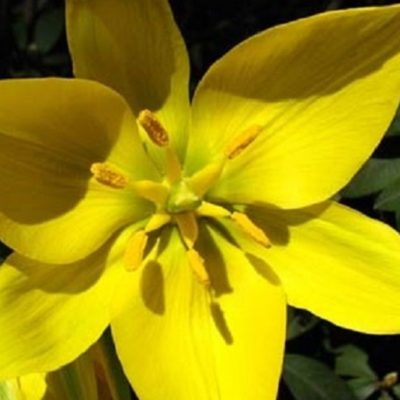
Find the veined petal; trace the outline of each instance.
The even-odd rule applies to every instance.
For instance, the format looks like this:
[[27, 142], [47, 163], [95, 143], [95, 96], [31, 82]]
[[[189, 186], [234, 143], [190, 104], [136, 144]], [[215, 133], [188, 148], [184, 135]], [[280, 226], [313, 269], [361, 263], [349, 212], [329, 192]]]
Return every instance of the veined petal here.
[[298, 208], [324, 201], [345, 185], [375, 148], [392, 119], [398, 104], [400, 91], [400, 6], [330, 12], [280, 26], [266, 31], [249, 39], [238, 46], [213, 65], [200, 84], [194, 98], [193, 125], [187, 158], [187, 169], [190, 173], [223, 154], [232, 140], [254, 125], [263, 127], [263, 132], [237, 157], [228, 163], [223, 177], [210, 193], [210, 198], [249, 204], [268, 203], [284, 208]]
[[75, 76], [95, 80], [113, 88], [125, 97], [136, 115], [143, 109], [149, 109], [155, 113], [171, 136], [172, 145], [182, 155], [186, 145], [186, 127], [189, 110], [188, 84], [189, 78], [189, 66], [188, 57], [184, 43], [166, 0], [115, 0], [111, 2], [107, 0], [67, 0], [67, 29], [69, 45], [73, 60]]
[[2, 295], [0, 299], [0, 331], [1, 335], [0, 346], [0, 380], [36, 372], [52, 371], [71, 361], [81, 354], [98, 339], [110, 321], [110, 304], [114, 291], [118, 289], [119, 279], [126, 279], [124, 268], [120, 261], [122, 257], [126, 241], [131, 232], [126, 231], [115, 241], [111, 241], [100, 250], [86, 259], [76, 263], [61, 266], [38, 263], [13, 253], [0, 268], [0, 288]]
[[199, 282], [188, 263], [186, 252], [177, 233], [173, 230], [170, 237], [165, 233], [138, 275], [135, 284], [118, 291], [118, 295], [125, 297], [126, 308], [111, 323], [113, 335], [119, 357], [132, 385], [141, 399], [208, 400], [275, 399], [281, 367], [285, 329], [285, 299], [279, 281], [271, 274], [270, 280], [260, 276], [242, 252], [230, 243], [216, 231], [202, 227], [198, 249], [205, 262], [213, 287], [211, 292]]
[[400, 235], [386, 225], [336, 203], [325, 203], [308, 208], [290, 211], [277, 211], [257, 209], [249, 211], [252, 219], [267, 232], [273, 243], [271, 248], [264, 250], [259, 246], [246, 247], [246, 250], [266, 260], [280, 278], [286, 290], [289, 304], [306, 309], [321, 317], [341, 326], [363, 332], [385, 334], [400, 332], [400, 305], [399, 301], [400, 275]]
[[68, 263], [84, 257], [95, 250], [123, 225], [144, 218], [150, 210], [150, 205], [129, 189], [119, 190], [100, 184], [91, 177], [90, 166], [95, 162], [108, 162], [122, 169], [130, 179], [160, 179], [142, 147], [134, 119], [124, 100], [116, 93], [101, 85], [90, 81], [59, 79], [42, 79], [38, 80], [16, 80], [0, 82], [0, 170], [0, 184], [3, 190], [0, 199], [0, 238], [16, 251], [28, 257], [50, 263]]

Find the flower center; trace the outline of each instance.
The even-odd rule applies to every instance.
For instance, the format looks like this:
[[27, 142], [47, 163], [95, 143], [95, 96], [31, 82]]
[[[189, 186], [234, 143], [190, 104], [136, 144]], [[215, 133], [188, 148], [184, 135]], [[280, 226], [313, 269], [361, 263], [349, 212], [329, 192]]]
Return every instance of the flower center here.
[[181, 213], [187, 211], [193, 211], [199, 207], [202, 202], [201, 198], [197, 195], [193, 191], [185, 180], [180, 179], [171, 186], [169, 195], [168, 200], [166, 204], [166, 211], [171, 214]]
[[139, 114], [138, 122], [154, 145], [164, 150], [166, 162], [165, 179], [161, 183], [143, 180], [131, 182], [124, 173], [114, 166], [107, 163], [94, 163], [91, 167], [91, 172], [97, 181], [114, 189], [120, 189], [131, 188], [140, 196], [152, 202], [155, 206], [155, 212], [149, 219], [144, 228], [134, 233], [128, 243], [125, 254], [125, 266], [128, 271], [136, 270], [142, 264], [147, 244], [149, 233], [157, 230], [170, 223], [175, 224], [179, 231], [183, 244], [186, 248], [187, 260], [199, 282], [208, 288], [210, 284], [209, 275], [205, 267], [203, 259], [194, 247], [199, 233], [197, 219], [202, 218], [229, 218], [251, 238], [265, 247], [269, 247], [271, 243], [265, 233], [248, 218], [246, 214], [235, 211], [231, 211], [223, 206], [205, 201], [204, 196], [220, 177], [226, 162], [239, 156], [257, 137], [263, 128], [257, 125], [252, 126], [232, 141], [227, 147], [225, 153], [220, 160], [208, 165], [190, 177], [184, 177], [178, 157], [170, 146], [169, 136], [166, 130], [155, 115], [150, 110], [144, 110]]

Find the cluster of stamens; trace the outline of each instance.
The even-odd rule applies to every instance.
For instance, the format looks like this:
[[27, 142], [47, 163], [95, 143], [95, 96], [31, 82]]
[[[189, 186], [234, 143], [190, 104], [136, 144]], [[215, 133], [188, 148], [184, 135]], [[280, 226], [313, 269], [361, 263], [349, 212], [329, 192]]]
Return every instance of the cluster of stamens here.
[[269, 247], [271, 243], [265, 233], [248, 218], [246, 214], [235, 211], [231, 211], [222, 206], [205, 201], [204, 197], [207, 192], [218, 180], [226, 163], [240, 155], [256, 138], [263, 129], [258, 125], [252, 126], [232, 141], [227, 147], [222, 159], [208, 165], [190, 177], [184, 177], [178, 157], [170, 146], [169, 136], [166, 130], [155, 115], [150, 110], [143, 110], [138, 116], [138, 123], [153, 144], [164, 149], [166, 157], [166, 168], [164, 181], [156, 182], [144, 180], [131, 182], [123, 171], [108, 163], [94, 163], [91, 167], [91, 171], [95, 179], [100, 183], [115, 189], [131, 188], [140, 196], [152, 202], [155, 206], [155, 211], [143, 228], [135, 232], [129, 240], [125, 253], [125, 266], [128, 271], [134, 271], [141, 266], [145, 253], [149, 234], [173, 222], [177, 227], [186, 250], [187, 260], [198, 281], [206, 287], [210, 286], [210, 279], [203, 259], [195, 248], [199, 233], [197, 219], [202, 218], [229, 218], [254, 240], [265, 247]]

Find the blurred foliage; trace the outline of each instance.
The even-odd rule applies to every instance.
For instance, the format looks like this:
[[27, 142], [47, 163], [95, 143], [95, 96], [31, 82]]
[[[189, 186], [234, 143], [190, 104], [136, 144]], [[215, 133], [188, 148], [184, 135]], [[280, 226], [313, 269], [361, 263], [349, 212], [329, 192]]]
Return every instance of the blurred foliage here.
[[[288, 323], [288, 338], [283, 377], [278, 400], [400, 400], [400, 385], [397, 380], [400, 369], [400, 336], [376, 336], [363, 335], [338, 328], [303, 311], [290, 309]], [[195, 0], [189, 1], [171, 0], [171, 4], [189, 50], [192, 67], [192, 90], [207, 68], [233, 46], [253, 34], [272, 26], [328, 10], [353, 7], [392, 4], [400, 1], [368, 0], [250, 0]], [[0, 78], [61, 76], [72, 77], [72, 69], [65, 32], [64, 13], [64, 2], [60, 0], [0, 0]], [[400, 112], [378, 149], [344, 190], [340, 194], [341, 201], [400, 230]], [[5, 258], [10, 250], [0, 243], [0, 260]]]

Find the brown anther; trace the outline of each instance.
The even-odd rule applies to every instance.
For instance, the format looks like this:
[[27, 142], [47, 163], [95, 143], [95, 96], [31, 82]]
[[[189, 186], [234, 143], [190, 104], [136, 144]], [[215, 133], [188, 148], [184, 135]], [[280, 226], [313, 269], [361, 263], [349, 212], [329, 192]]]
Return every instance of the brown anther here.
[[129, 181], [127, 177], [126, 177], [119, 171], [113, 166], [106, 163], [93, 163], [90, 168], [90, 170], [96, 180], [100, 183], [113, 188], [118, 189], [123, 189], [128, 185]]
[[253, 223], [248, 216], [242, 213], [238, 212], [233, 212], [231, 215], [231, 219], [247, 234], [253, 239], [257, 242], [261, 244], [266, 247], [270, 247], [271, 243], [269, 239], [266, 235], [263, 230]]
[[158, 119], [154, 113], [149, 110], [145, 109], [139, 113], [138, 122], [143, 128], [146, 132], [148, 136], [152, 141], [155, 144], [162, 147], [168, 146], [169, 142], [169, 137], [167, 132]]
[[263, 129], [263, 127], [259, 125], [252, 125], [232, 141], [228, 146], [226, 150], [226, 155], [229, 159], [233, 159], [240, 155], [256, 138], [260, 134]]

